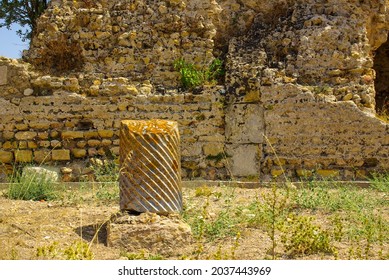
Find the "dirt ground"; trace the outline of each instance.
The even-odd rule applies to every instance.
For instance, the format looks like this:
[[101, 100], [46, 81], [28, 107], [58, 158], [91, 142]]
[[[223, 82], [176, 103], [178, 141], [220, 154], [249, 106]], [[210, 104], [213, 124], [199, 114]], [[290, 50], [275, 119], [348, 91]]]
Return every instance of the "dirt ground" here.
[[[84, 200], [70, 201], [33, 201], [11, 200], [0, 195], [0, 259], [20, 259], [24, 260], [37, 259], [66, 259], [63, 253], [66, 249], [77, 247], [76, 243], [81, 241], [89, 246], [95, 260], [121, 259], [125, 258], [125, 254], [119, 249], [108, 247], [106, 243], [106, 229], [100, 226], [109, 220], [111, 216], [119, 211], [119, 207], [117, 201]], [[263, 259], [268, 258], [271, 241], [268, 234], [264, 231], [256, 228], [243, 228], [240, 233], [239, 246], [234, 236], [225, 237], [221, 240], [203, 243], [203, 258], [209, 258], [218, 255], [225, 254], [225, 258], [248, 259]], [[243, 203], [254, 200], [258, 195], [258, 190], [238, 188], [234, 194], [234, 203]], [[226, 200], [213, 197], [210, 201], [206, 215], [213, 216], [225, 206]], [[193, 189], [186, 189], [183, 194], [188, 206], [198, 203], [204, 203], [205, 198], [201, 196], [196, 197]], [[302, 259], [334, 259], [333, 255], [320, 254], [316, 255], [298, 257]], [[337, 246], [342, 252], [338, 258], [347, 259], [347, 244], [338, 243]], [[191, 256], [198, 245], [192, 244], [184, 255]], [[216, 253], [221, 247], [221, 243], [223, 252]], [[279, 258], [288, 258], [281, 255]], [[389, 245], [385, 244], [386, 250]]]

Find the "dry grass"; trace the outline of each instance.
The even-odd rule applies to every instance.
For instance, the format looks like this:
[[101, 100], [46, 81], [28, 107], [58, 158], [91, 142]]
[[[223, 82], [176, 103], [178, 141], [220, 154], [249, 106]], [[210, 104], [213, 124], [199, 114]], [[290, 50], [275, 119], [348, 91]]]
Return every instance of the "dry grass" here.
[[118, 211], [118, 189], [116, 184], [100, 186], [96, 185], [61, 190], [61, 194], [57, 200], [49, 202], [39, 202], [15, 200], [0, 198], [0, 244], [1, 248], [0, 259], [64, 259], [75, 258], [112, 259], [126, 258], [137, 259], [181, 259], [313, 259], [389, 259], [388, 235], [389, 213], [388, 190], [386, 184], [367, 189], [329, 184], [306, 184], [303, 188], [271, 188], [248, 189], [229, 187], [204, 186], [200, 188], [187, 188], [183, 189], [184, 205], [183, 219], [191, 225], [194, 241], [184, 255], [169, 257], [161, 255], [156, 256], [149, 252], [124, 252], [106, 246], [104, 227], [98, 227]]

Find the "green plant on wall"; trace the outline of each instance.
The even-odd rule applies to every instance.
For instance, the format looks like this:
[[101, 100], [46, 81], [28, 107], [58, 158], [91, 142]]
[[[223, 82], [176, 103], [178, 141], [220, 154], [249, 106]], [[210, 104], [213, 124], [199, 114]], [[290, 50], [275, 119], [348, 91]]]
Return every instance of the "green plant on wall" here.
[[186, 61], [182, 58], [181, 58], [174, 61], [173, 65], [175, 70], [180, 73], [180, 80], [182, 85], [184, 89], [192, 89], [203, 84], [210, 82], [214, 82], [218, 80], [225, 75], [225, 71], [223, 66], [223, 62], [219, 59], [214, 59], [210, 65], [207, 69], [199, 69], [193, 64]]

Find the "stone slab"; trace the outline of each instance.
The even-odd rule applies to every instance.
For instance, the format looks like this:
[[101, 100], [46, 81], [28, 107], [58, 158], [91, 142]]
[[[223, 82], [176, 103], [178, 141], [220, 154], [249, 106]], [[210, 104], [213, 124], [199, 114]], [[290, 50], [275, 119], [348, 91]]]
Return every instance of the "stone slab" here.
[[264, 123], [264, 111], [263, 107], [259, 104], [233, 104], [226, 110], [226, 136], [227, 142], [234, 143], [263, 143]]
[[149, 212], [138, 215], [132, 215], [124, 211], [112, 217], [107, 226], [107, 245], [121, 250], [127, 252], [138, 252], [141, 250], [145, 250], [151, 253], [163, 255], [164, 257], [173, 256], [179, 256], [182, 254], [181, 249], [186, 248], [193, 242], [191, 230], [190, 226], [183, 222], [180, 218], [178, 214], [172, 214], [164, 216]]
[[260, 176], [260, 163], [258, 155], [262, 153], [260, 149], [259, 145], [226, 145], [227, 154], [230, 162], [229, 166], [230, 166], [231, 177], [243, 177]]

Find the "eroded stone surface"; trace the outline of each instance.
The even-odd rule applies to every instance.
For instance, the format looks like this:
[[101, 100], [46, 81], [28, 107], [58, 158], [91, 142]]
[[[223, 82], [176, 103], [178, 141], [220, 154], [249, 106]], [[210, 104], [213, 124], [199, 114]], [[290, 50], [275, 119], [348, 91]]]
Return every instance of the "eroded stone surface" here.
[[8, 80], [7, 78], [8, 74], [8, 67], [6, 66], [0, 66], [0, 86], [2, 85], [6, 85]]
[[127, 252], [138, 252], [142, 249], [154, 254], [162, 254], [168, 256], [180, 256], [183, 248], [189, 246], [193, 241], [190, 227], [180, 219], [179, 215], [160, 216], [154, 213], [144, 213], [137, 216], [123, 212], [112, 218], [107, 227], [107, 244], [112, 247], [119, 248]]

